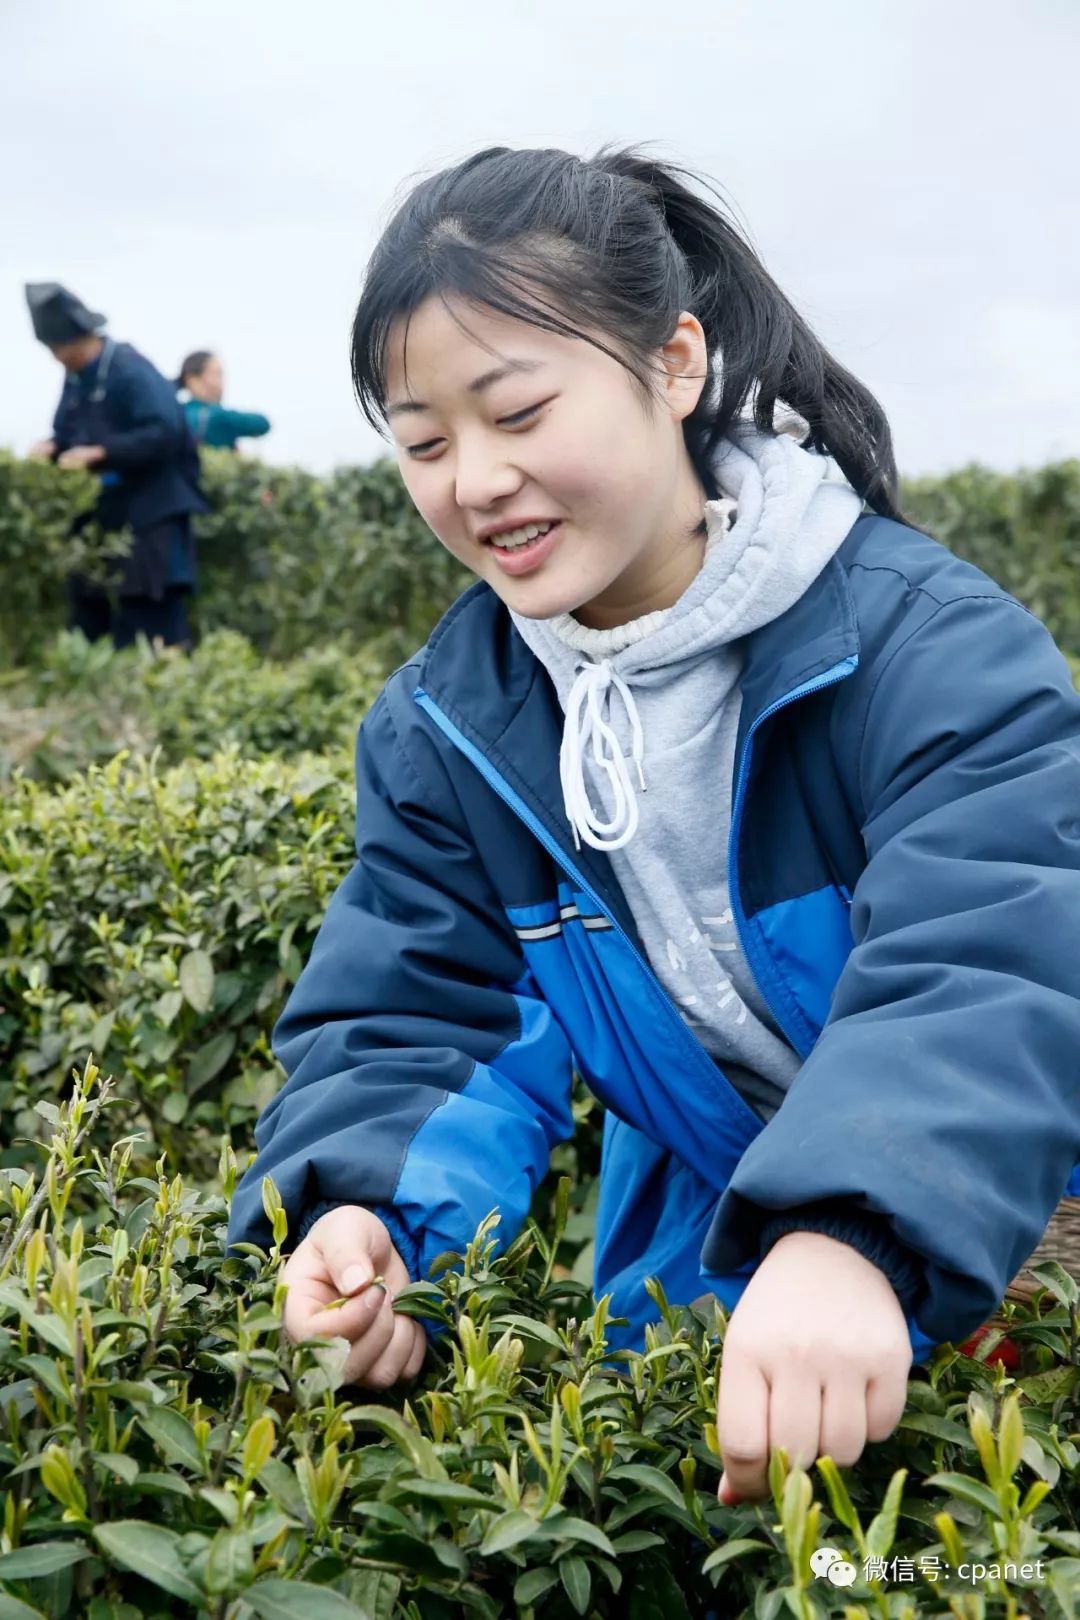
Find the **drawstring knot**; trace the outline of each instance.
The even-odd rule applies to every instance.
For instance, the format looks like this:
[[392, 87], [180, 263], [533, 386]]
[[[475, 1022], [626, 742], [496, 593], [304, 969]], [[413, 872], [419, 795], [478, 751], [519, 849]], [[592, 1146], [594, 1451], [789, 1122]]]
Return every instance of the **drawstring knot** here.
[[[646, 787], [643, 771], [643, 735], [636, 705], [628, 685], [606, 659], [599, 662], [582, 662], [567, 699], [565, 724], [560, 755], [560, 774], [566, 812], [578, 850], [582, 839], [595, 849], [619, 849], [631, 839], [638, 825], [639, 811], [628, 763], [615, 732], [603, 715], [613, 691], [621, 697], [631, 729], [631, 754], [642, 792]], [[616, 803], [611, 821], [601, 821], [590, 801], [584, 775], [584, 751], [591, 745], [591, 760], [607, 774]]]

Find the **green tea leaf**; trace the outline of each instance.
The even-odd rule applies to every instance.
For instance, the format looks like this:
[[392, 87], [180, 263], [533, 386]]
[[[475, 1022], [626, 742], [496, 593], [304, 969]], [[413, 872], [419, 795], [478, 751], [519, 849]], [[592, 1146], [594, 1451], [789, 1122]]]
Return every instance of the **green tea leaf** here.
[[29, 1545], [0, 1556], [0, 1580], [6, 1581], [39, 1579], [70, 1567], [88, 1556], [90, 1549], [81, 1541], [54, 1541]]
[[1018, 1380], [1018, 1386], [1030, 1402], [1036, 1405], [1049, 1405], [1060, 1396], [1069, 1394], [1080, 1381], [1080, 1366], [1067, 1364]]
[[545, 1322], [515, 1314], [499, 1316], [495, 1325], [498, 1332], [510, 1329], [518, 1336], [536, 1341], [560, 1352], [565, 1352], [565, 1346], [559, 1334]]
[[1003, 1480], [1007, 1482], [1011, 1480], [1020, 1462], [1025, 1438], [1023, 1418], [1020, 1411], [1020, 1396], [1018, 1391], [1013, 1391], [1004, 1401], [999, 1422], [998, 1441], [998, 1452]]
[[372, 1620], [368, 1613], [330, 1588], [296, 1580], [266, 1579], [244, 1590], [244, 1600], [261, 1620]]
[[975, 1447], [970, 1431], [962, 1425], [953, 1420], [926, 1411], [908, 1411], [900, 1420], [897, 1426], [900, 1430], [922, 1433], [945, 1440], [969, 1450]]
[[875, 1557], [888, 1558], [895, 1540], [898, 1517], [907, 1470], [899, 1469], [892, 1475], [881, 1510], [875, 1516], [867, 1529], [866, 1542], [868, 1554]]
[[191, 1098], [210, 1083], [223, 1070], [235, 1050], [237, 1037], [233, 1031], [221, 1031], [194, 1051], [187, 1066], [186, 1081], [187, 1093]]
[[497, 1553], [506, 1551], [538, 1533], [540, 1526], [536, 1519], [523, 1511], [515, 1509], [503, 1513], [489, 1527], [481, 1544], [480, 1551], [482, 1556], [492, 1556]]
[[724, 1543], [707, 1556], [702, 1566], [703, 1573], [707, 1573], [722, 1566], [728, 1562], [758, 1554], [768, 1553], [772, 1550], [764, 1543], [748, 1539], [733, 1539]]
[[624, 1556], [658, 1546], [664, 1545], [664, 1538], [654, 1532], [630, 1530], [619, 1536], [612, 1539], [612, 1544], [616, 1557]]
[[278, 1458], [271, 1457], [263, 1465], [257, 1478], [274, 1500], [289, 1515], [303, 1522], [308, 1515], [299, 1481], [293, 1469]]
[[1049, 1260], [1029, 1268], [1032, 1274], [1039, 1282], [1043, 1283], [1058, 1300], [1067, 1306], [1080, 1303], [1080, 1286], [1058, 1261]]
[[254, 1549], [250, 1532], [243, 1528], [224, 1528], [215, 1535], [210, 1545], [206, 1567], [207, 1592], [218, 1594], [227, 1593], [250, 1584], [254, 1570]]
[[68, 1406], [71, 1401], [71, 1390], [70, 1381], [65, 1380], [57, 1363], [51, 1358], [41, 1354], [30, 1354], [20, 1359], [18, 1364], [20, 1368], [31, 1372], [45, 1387], [53, 1398], [64, 1406]]
[[526, 1607], [531, 1605], [559, 1581], [559, 1571], [554, 1567], [530, 1569], [520, 1576], [514, 1586], [514, 1601], [520, 1607]]
[[179, 1536], [174, 1532], [141, 1520], [121, 1520], [94, 1527], [94, 1536], [101, 1548], [112, 1560], [172, 1594], [197, 1606], [202, 1606], [202, 1593], [183, 1566], [178, 1549]]
[[680, 1514], [685, 1514], [685, 1502], [681, 1491], [671, 1478], [656, 1468], [646, 1464], [624, 1464], [610, 1470], [606, 1477], [606, 1481], [627, 1481], [653, 1492], [679, 1510]]
[[168, 1122], [175, 1125], [180, 1123], [185, 1117], [188, 1111], [189, 1099], [183, 1092], [170, 1092], [165, 1098], [161, 1106], [161, 1115]]
[[538, 1535], [544, 1540], [572, 1540], [585, 1543], [610, 1557], [615, 1557], [615, 1549], [606, 1534], [597, 1526], [581, 1518], [560, 1513], [550, 1515], [540, 1522], [537, 1528]]
[[186, 1467], [201, 1474], [203, 1466], [192, 1425], [179, 1413], [168, 1407], [155, 1407], [139, 1413], [139, 1424], [162, 1450], [169, 1461]]
[[815, 1466], [824, 1480], [834, 1517], [856, 1536], [861, 1535], [861, 1527], [857, 1512], [852, 1503], [845, 1483], [834, 1460], [826, 1454], [817, 1460]]
[[152, 1470], [140, 1473], [138, 1481], [140, 1493], [151, 1495], [175, 1495], [190, 1499], [194, 1494], [188, 1482], [181, 1476], [173, 1473]]
[[446, 1481], [448, 1476], [436, 1453], [432, 1443], [400, 1415], [388, 1408], [373, 1406], [361, 1406], [348, 1409], [346, 1416], [349, 1421], [381, 1430], [410, 1460], [423, 1477], [432, 1480]]
[[192, 950], [182, 958], [179, 969], [179, 979], [181, 991], [191, 1007], [199, 1013], [207, 1013], [212, 1005], [214, 985], [214, 971], [211, 957], [203, 950]]
[[994, 1493], [988, 1486], [965, 1475], [947, 1472], [930, 1475], [923, 1483], [928, 1486], [935, 1486], [962, 1500], [980, 1508], [995, 1518], [1000, 1518], [1001, 1508]]
[[419, 1497], [437, 1501], [448, 1506], [470, 1507], [491, 1512], [501, 1512], [502, 1503], [472, 1487], [448, 1481], [421, 1478], [401, 1478], [394, 1481], [394, 1488], [407, 1498]]
[[206, 1486], [199, 1488], [197, 1495], [209, 1503], [221, 1516], [230, 1528], [236, 1527], [239, 1514], [239, 1499], [234, 1493], [221, 1487]]
[[43, 1612], [6, 1593], [0, 1593], [0, 1620], [45, 1620]]
[[273, 1454], [276, 1441], [276, 1432], [273, 1420], [268, 1413], [263, 1413], [250, 1427], [245, 1437], [242, 1450], [241, 1463], [243, 1473], [246, 1480], [256, 1477]]
[[135, 1485], [139, 1478], [139, 1465], [137, 1459], [126, 1454], [114, 1453], [92, 1452], [94, 1462], [111, 1472], [126, 1485], [131, 1486]]
[[401, 1587], [401, 1579], [390, 1571], [371, 1569], [353, 1571], [350, 1578], [349, 1598], [374, 1620], [393, 1620], [397, 1600]]
[[588, 1611], [591, 1588], [591, 1577], [588, 1565], [578, 1556], [568, 1556], [560, 1559], [558, 1566], [559, 1577], [574, 1609], [580, 1615], [584, 1615]]

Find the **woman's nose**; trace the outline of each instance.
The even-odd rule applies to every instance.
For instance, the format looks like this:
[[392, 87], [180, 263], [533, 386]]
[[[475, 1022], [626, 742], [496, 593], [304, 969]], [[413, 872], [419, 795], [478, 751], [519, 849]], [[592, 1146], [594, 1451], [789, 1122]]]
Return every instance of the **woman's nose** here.
[[521, 474], [504, 456], [493, 453], [491, 446], [467, 448], [459, 445], [455, 475], [455, 498], [460, 509], [482, 512], [506, 497], [514, 494], [521, 485]]

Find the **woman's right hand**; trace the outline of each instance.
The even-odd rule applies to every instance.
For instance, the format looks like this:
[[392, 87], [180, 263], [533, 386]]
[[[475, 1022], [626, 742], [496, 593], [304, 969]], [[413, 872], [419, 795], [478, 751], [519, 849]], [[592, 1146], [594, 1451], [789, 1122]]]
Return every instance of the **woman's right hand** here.
[[56, 450], [55, 440], [50, 439], [37, 442], [27, 452], [28, 459], [40, 461], [51, 460], [55, 454]]
[[[323, 1335], [345, 1337], [351, 1345], [344, 1369], [344, 1382], [372, 1389], [385, 1389], [399, 1381], [414, 1378], [422, 1366], [428, 1342], [421, 1322], [393, 1312], [391, 1304], [396, 1292], [410, 1283], [410, 1276], [381, 1219], [360, 1206], [342, 1206], [321, 1217], [287, 1260], [281, 1278], [288, 1288], [283, 1323], [288, 1337], [295, 1342]], [[340, 1306], [333, 1303], [345, 1296], [346, 1302]]]

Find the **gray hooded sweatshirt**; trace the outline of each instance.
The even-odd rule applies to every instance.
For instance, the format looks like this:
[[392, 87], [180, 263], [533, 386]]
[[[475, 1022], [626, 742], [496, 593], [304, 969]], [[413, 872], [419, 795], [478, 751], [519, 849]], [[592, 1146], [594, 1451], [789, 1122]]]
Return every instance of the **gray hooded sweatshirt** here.
[[589, 629], [568, 614], [541, 621], [510, 613], [517, 630], [549, 672], [566, 716], [560, 764], [566, 812], [575, 839], [608, 852], [652, 966], [685, 1019], [733, 1085], [763, 1119], [774, 1114], [801, 1063], [767, 1011], [737, 940], [727, 881], [735, 744], [739, 718], [743, 638], [792, 607], [825, 567], [861, 513], [861, 500], [826, 458], [804, 449], [786, 432], [774, 437], [740, 426], [719, 450], [714, 469], [722, 496], [704, 506], [708, 539], [702, 569], [676, 604], [609, 631]]

